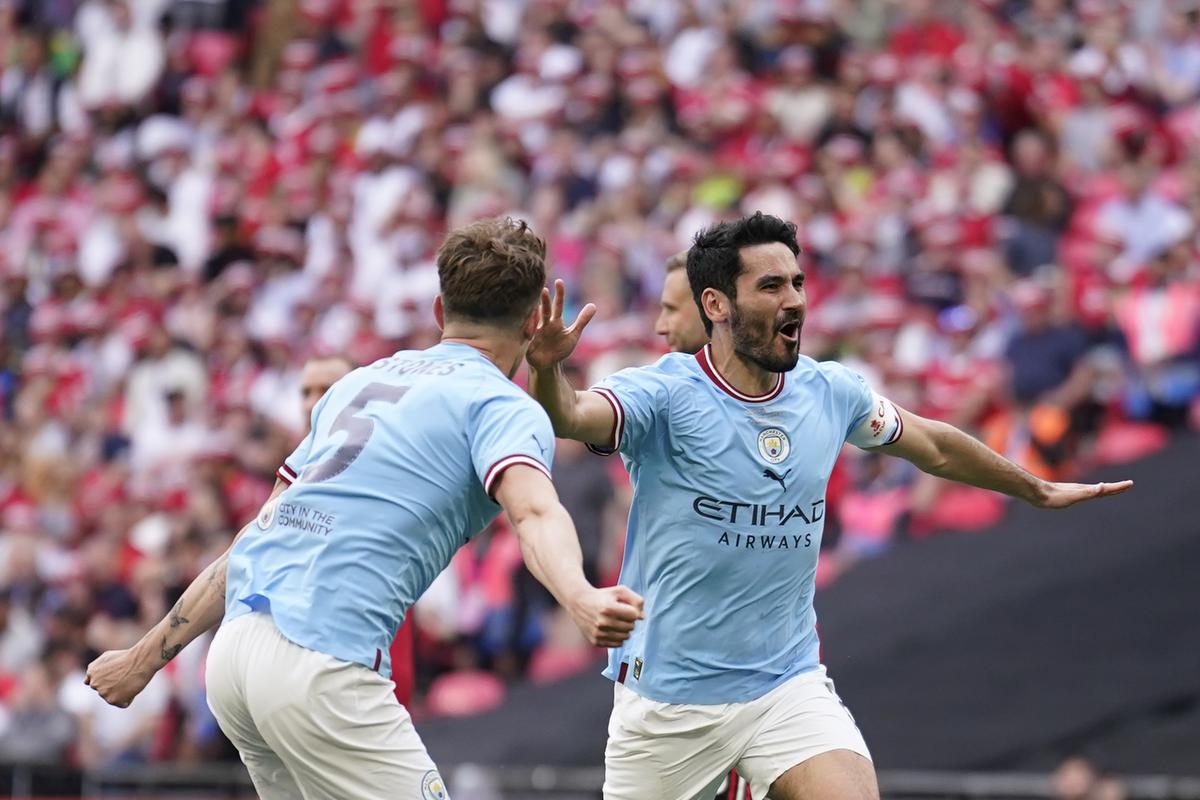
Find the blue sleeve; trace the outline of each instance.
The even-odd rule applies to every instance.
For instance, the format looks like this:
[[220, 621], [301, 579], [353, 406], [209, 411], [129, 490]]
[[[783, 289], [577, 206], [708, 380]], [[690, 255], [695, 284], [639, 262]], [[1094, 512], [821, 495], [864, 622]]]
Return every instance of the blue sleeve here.
[[831, 379], [835, 398], [835, 408], [843, 410], [846, 427], [843, 440], [863, 449], [871, 449], [896, 442], [903, 435], [903, 421], [898, 408], [888, 399], [877, 394], [860, 374], [840, 364], [827, 361], [824, 365]]
[[656, 429], [659, 410], [667, 406], [666, 390], [661, 380], [646, 367], [624, 369], [599, 382], [591, 390], [605, 399], [613, 408], [615, 419], [610, 441], [603, 446], [588, 445], [589, 449], [598, 454], [607, 455], [618, 452], [637, 461], [643, 454]]
[[480, 481], [489, 497], [497, 480], [506, 468], [521, 463], [539, 469], [549, 477], [554, 451], [554, 436], [550, 420], [542, 408], [527, 395], [514, 393], [504, 393], [480, 398], [472, 407], [468, 419], [467, 433], [473, 466]]
[[287, 457], [277, 471], [276, 477], [290, 485], [296, 481], [302, 473], [310, 457], [313, 444], [317, 417], [326, 404], [327, 399], [331, 393], [327, 391], [314, 407], [310, 420], [310, 426], [309, 431], [292, 453]]
[[864, 423], [873, 410], [875, 394], [861, 374], [837, 362], [823, 362], [822, 366], [830, 377], [835, 403], [835, 408], [843, 412], [845, 436], [849, 438], [852, 432]]

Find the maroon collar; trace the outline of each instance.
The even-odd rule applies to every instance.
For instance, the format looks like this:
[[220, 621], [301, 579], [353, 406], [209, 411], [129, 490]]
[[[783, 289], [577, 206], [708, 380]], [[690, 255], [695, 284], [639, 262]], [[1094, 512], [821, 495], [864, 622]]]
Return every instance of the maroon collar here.
[[765, 394], [756, 396], [745, 394], [737, 389], [719, 373], [712, 360], [711, 353], [711, 344], [706, 344], [695, 356], [702, 370], [718, 388], [739, 401], [750, 403], [764, 403], [777, 397], [782, 391], [784, 384], [784, 373], [779, 373], [775, 386]]

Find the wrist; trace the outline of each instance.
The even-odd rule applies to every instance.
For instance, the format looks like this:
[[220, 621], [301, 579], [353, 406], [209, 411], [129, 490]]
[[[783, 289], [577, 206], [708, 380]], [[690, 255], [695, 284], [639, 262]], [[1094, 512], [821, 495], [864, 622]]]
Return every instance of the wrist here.
[[563, 596], [560, 602], [573, 616], [584, 609], [586, 597], [593, 588], [581, 574], [577, 580], [563, 590]]
[[1041, 507], [1046, 503], [1049, 493], [1050, 483], [1040, 478], [1031, 475], [1029, 484], [1023, 498], [1026, 502], [1037, 507]]
[[166, 664], [161, 657], [161, 644], [166, 638], [164, 633], [158, 629], [162, 626], [155, 626], [135, 644], [129, 650], [134, 669], [138, 672], [152, 676]]

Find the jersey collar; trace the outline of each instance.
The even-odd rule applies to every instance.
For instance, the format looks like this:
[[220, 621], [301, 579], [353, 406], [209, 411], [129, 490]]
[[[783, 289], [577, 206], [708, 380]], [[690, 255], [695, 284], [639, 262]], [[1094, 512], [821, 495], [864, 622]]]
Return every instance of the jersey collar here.
[[739, 401], [749, 403], [763, 403], [775, 399], [782, 391], [784, 383], [784, 373], [778, 373], [775, 386], [765, 394], [756, 396], [743, 393], [730, 384], [717, 370], [711, 356], [711, 344], [706, 344], [695, 356], [702, 370], [718, 388]]

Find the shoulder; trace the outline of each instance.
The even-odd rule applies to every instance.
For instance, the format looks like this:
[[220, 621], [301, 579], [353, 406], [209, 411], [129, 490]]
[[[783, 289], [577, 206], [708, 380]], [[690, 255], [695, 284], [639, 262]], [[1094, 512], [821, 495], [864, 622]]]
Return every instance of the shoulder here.
[[800, 361], [791, 373], [795, 382], [817, 382], [824, 385], [834, 394], [840, 396], [856, 396], [870, 390], [868, 383], [859, 372], [838, 361], [816, 361], [802, 355]]
[[816, 382], [834, 385], [841, 384], [853, 378], [856, 374], [852, 369], [837, 361], [817, 361], [810, 357], [801, 355], [796, 365], [788, 374], [788, 379], [795, 383], [810, 382]]
[[598, 382], [598, 386], [616, 386], [668, 391], [673, 388], [690, 383], [702, 376], [695, 355], [680, 353], [668, 353], [652, 363], [642, 366], [625, 368], [614, 373]]
[[493, 369], [473, 376], [475, 383], [469, 396], [472, 413], [485, 413], [489, 415], [500, 413], [518, 416], [526, 420], [536, 419], [539, 423], [550, 424], [548, 415], [539, 403], [517, 385]]

